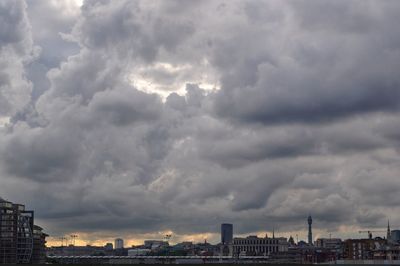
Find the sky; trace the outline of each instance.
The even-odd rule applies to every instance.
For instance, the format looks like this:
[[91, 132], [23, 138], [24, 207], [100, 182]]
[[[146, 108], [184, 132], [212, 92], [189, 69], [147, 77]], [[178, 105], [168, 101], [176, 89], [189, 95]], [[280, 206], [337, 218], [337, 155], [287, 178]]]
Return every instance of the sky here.
[[50, 235], [49, 244], [59, 244], [58, 237], [78, 233], [77, 243], [102, 244], [121, 236], [129, 244], [137, 244], [146, 239], [162, 239], [165, 234], [172, 234], [172, 243], [184, 240], [218, 242], [221, 222], [234, 223], [234, 235], [265, 234], [275, 230], [277, 236], [307, 238], [307, 215], [313, 216], [314, 237], [361, 237], [358, 229], [385, 229], [389, 218], [393, 229], [400, 228], [400, 179], [400, 17], [400, 1], [359, 0], [316, 1], [207, 0], [195, 1], [173, 0], [166, 1], [54, 0], [45, 1], [2, 0], [0, 6], [0, 197], [24, 204], [35, 211], [36, 222]]

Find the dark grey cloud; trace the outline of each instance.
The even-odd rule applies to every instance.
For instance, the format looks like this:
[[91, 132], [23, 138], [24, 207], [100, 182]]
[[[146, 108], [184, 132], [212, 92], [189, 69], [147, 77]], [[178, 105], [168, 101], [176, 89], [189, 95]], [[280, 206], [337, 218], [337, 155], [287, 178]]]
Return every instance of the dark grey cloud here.
[[50, 83], [46, 75], [49, 70], [56, 67], [69, 56], [79, 52], [79, 45], [70, 41], [66, 41], [67, 37], [76, 21], [80, 12], [78, 7], [75, 5], [73, 0], [66, 1], [26, 1], [27, 7], [27, 14], [31, 26], [34, 30], [32, 32], [32, 38], [36, 45], [41, 47], [42, 53], [32, 62], [27, 66], [27, 76], [33, 84], [32, 91], [32, 97], [34, 101], [50, 87]]
[[[36, 216], [54, 236], [76, 231], [94, 234], [99, 231], [117, 234], [142, 233], [171, 229], [176, 234], [216, 233], [220, 222], [234, 222], [236, 234], [276, 229], [281, 232], [306, 229], [305, 218], [311, 212], [317, 229], [334, 231], [347, 226], [378, 226], [389, 218], [398, 224], [396, 191], [399, 160], [399, 93], [398, 56], [399, 42], [397, 2], [336, 1], [327, 5], [314, 1], [207, 1], [197, 2], [99, 1], [85, 1], [81, 9], [72, 8], [71, 3], [7, 1], [0, 5], [0, 53], [0, 114], [11, 121], [6, 125], [0, 122], [0, 195], [11, 200], [23, 202], [36, 210]], [[51, 12], [48, 17], [38, 16], [40, 10]], [[14, 32], [6, 25], [19, 25]]]
[[114, 125], [121, 126], [133, 123], [142, 120], [147, 121], [156, 120], [161, 114], [162, 108], [160, 99], [155, 95], [150, 95], [127, 87], [126, 90], [115, 91], [106, 91], [102, 93], [97, 93], [89, 106], [94, 116], [97, 116], [96, 120], [108, 120]]
[[1, 19], [2, 25], [0, 33], [1, 39], [1, 45], [18, 44], [24, 41], [27, 36], [25, 32], [29, 31], [29, 24], [26, 20], [26, 14], [23, 10], [26, 8], [26, 4], [22, 1], [16, 1], [13, 3], [2, 2], [1, 7]]
[[[385, 36], [399, 36], [399, 32], [390, 23], [396, 18], [391, 5], [352, 1], [348, 3], [339, 1], [330, 4], [299, 2], [289, 2], [290, 13], [286, 15], [279, 25], [279, 30], [273, 31], [267, 26], [275, 23], [253, 24], [243, 26], [249, 31], [237, 31], [228, 34], [228, 39], [219, 40], [214, 59], [222, 73], [222, 89], [218, 93], [216, 111], [222, 116], [248, 122], [259, 122], [265, 124], [295, 122], [325, 122], [335, 119], [342, 119], [353, 115], [379, 111], [398, 111], [400, 95], [398, 73], [392, 69], [398, 69], [397, 56], [398, 38], [389, 38]], [[222, 50], [228, 50], [233, 56], [225, 57]], [[392, 28], [391, 33], [383, 30], [386, 26]]]
[[38, 128], [27, 132], [20, 130], [16, 130], [11, 138], [6, 141], [2, 158], [5, 170], [11, 174], [44, 182], [53, 181], [67, 181], [63, 179], [74, 176], [74, 169], [78, 166], [80, 151], [76, 141], [79, 136], [70, 132], [60, 132], [58, 129], [52, 130], [48, 128], [44, 134], [43, 129]]

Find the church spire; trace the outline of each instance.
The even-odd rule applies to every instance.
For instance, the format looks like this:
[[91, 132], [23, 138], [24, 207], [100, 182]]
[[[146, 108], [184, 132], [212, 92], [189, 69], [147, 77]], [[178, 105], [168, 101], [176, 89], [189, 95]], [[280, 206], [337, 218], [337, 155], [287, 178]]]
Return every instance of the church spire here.
[[389, 221], [388, 219], [387, 232], [387, 240], [390, 240], [391, 236], [391, 233]]

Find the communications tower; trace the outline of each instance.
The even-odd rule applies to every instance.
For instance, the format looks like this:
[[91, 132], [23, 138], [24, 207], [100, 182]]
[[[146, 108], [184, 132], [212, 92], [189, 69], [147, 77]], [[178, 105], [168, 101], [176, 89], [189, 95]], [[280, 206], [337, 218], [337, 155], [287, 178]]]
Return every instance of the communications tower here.
[[312, 219], [311, 215], [309, 215], [308, 220], [308, 244], [310, 245], [314, 244], [312, 242]]

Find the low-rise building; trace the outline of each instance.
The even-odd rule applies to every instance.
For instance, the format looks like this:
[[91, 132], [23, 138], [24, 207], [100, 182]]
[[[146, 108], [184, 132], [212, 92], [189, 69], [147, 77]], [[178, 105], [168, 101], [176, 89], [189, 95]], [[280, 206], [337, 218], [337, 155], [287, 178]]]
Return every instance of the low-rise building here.
[[343, 255], [344, 259], [349, 260], [370, 260], [374, 259], [374, 252], [377, 258], [377, 252], [383, 249], [383, 247], [387, 244], [387, 240], [378, 237], [374, 239], [349, 239], [344, 241], [343, 248]]
[[147, 255], [151, 253], [151, 249], [136, 248], [134, 249], [129, 249], [128, 252], [128, 256], [143, 256]]
[[114, 255], [113, 252], [112, 247], [110, 250], [110, 247], [106, 245], [104, 246], [94, 246], [88, 245], [84, 246], [80, 246], [68, 245], [70, 246], [65, 246], [51, 247], [47, 248], [47, 255], [50, 256], [99, 256]]
[[268, 237], [260, 238], [256, 236], [249, 236], [245, 238], [234, 238], [232, 246], [234, 256], [245, 255], [251, 256], [254, 255], [259, 255], [264, 256], [275, 253], [288, 251], [288, 247], [289, 243], [288, 244], [287, 238], [280, 237], [276, 238], [270, 238]]
[[315, 246], [319, 248], [323, 248], [335, 250], [338, 250], [342, 248], [342, 240], [338, 238], [318, 238], [315, 242]]
[[108, 251], [113, 251], [113, 244], [111, 243], [106, 243], [104, 247], [105, 250]]
[[168, 241], [156, 240], [145, 240], [144, 242], [144, 246], [146, 249], [150, 249], [152, 250], [165, 248], [169, 246], [169, 245]]

